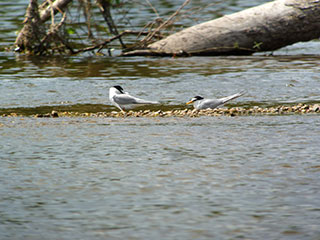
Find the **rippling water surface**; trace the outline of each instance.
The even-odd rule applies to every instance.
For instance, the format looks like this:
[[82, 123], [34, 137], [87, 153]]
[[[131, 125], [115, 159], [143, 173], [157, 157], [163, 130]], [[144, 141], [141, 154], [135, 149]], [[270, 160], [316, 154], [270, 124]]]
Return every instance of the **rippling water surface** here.
[[320, 237], [319, 226], [319, 155], [319, 116], [240, 117], [149, 119], [36, 119], [30, 118], [20, 119], [2, 118], [1, 136], [5, 143], [1, 148], [1, 229], [2, 239], [200, 239], [233, 239], [237, 238], [254, 239], [316, 239]]
[[239, 91], [246, 90], [248, 94], [233, 103], [248, 104], [255, 101], [255, 105], [303, 102], [315, 102], [319, 100], [319, 86], [320, 82], [319, 65], [319, 57], [315, 56], [304, 57], [288, 56], [266, 57], [262, 56], [244, 57], [228, 57], [184, 58], [180, 59], [168, 58], [161, 59], [157, 58], [53, 58], [19, 58], [4, 56], [0, 58], [3, 67], [0, 78], [0, 87], [4, 90], [0, 97], [1, 102], [0, 113], [12, 112], [35, 113], [42, 111], [48, 112], [50, 109], [63, 110], [92, 111], [110, 111], [115, 109], [108, 101], [108, 90], [110, 86], [119, 84], [132, 94], [148, 99], [161, 101], [162, 109], [179, 107], [184, 108], [184, 103], [195, 95], [201, 95], [207, 97], [219, 97], [229, 95]]
[[[0, 114], [19, 113], [22, 117], [0, 117], [0, 239], [47, 239], [51, 240], [60, 239], [282, 239], [307, 239], [314, 240], [320, 238], [320, 147], [320, 114], [303, 115], [179, 118], [57, 118], [41, 119], [28, 116], [37, 113], [46, 113], [53, 110], [87, 112], [112, 111], [116, 110], [108, 101], [108, 87], [118, 84], [134, 95], [162, 102], [152, 110], [184, 109], [186, 101], [195, 95], [221, 97], [243, 90], [247, 91], [246, 95], [225, 106], [263, 106], [304, 103], [319, 103], [320, 78], [319, 55], [319, 40], [295, 45], [274, 52], [273, 56], [180, 58], [113, 58], [88, 56], [35, 58], [0, 52]], [[10, 19], [2, 32], [3, 44], [13, 39], [12, 30], [19, 23], [11, 18], [24, 15], [4, 10], [20, 7], [2, 3], [2, 20]], [[232, 5], [228, 2], [224, 12], [239, 10], [249, 4]], [[173, 8], [164, 4], [162, 11]]]

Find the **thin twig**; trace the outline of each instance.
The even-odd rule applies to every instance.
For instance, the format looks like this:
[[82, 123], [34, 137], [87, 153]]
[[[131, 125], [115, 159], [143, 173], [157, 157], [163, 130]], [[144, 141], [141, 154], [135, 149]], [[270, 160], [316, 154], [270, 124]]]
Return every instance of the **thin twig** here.
[[85, 4], [83, 11], [86, 21], [87, 25], [88, 33], [88, 37], [89, 39], [93, 39], [94, 37], [93, 38], [93, 33], [91, 29], [91, 0], [84, 0], [84, 4]]
[[159, 18], [160, 17], [157, 11], [153, 6], [149, 0], [146, 0], [146, 1], [151, 8], [157, 16]]
[[107, 39], [101, 43], [86, 48], [80, 49], [76, 51], [72, 51], [71, 50], [72, 54], [77, 54], [83, 52], [92, 51], [96, 49], [100, 49], [97, 51], [101, 51], [105, 46], [113, 41], [118, 39], [122, 37], [123, 35], [134, 34], [147, 35], [150, 33], [148, 32], [144, 32], [136, 31], [126, 30], [121, 33], [109, 39]]
[[[111, 34], [119, 36], [120, 35], [114, 22], [112, 17], [110, 7], [111, 9], [111, 1], [105, 0], [97, 0], [96, 3], [98, 6], [108, 26], [109, 30]], [[121, 38], [121, 36], [118, 38], [122, 48], [124, 48], [126, 47]]]
[[54, 25], [54, 14], [55, 16], [53, 8], [53, 4], [51, 0], [48, 0], [50, 7], [51, 12], [50, 10], [51, 14], [51, 23], [53, 27]]
[[177, 16], [180, 12], [190, 1], [191, 0], [186, 0], [178, 9], [174, 14], [173, 14], [164, 22], [149, 35], [151, 36], [145, 37], [147, 38], [143, 41], [147, 42], [151, 40], [154, 36], [157, 33], [163, 28]]
[[54, 36], [58, 38], [63, 44], [64, 46], [72, 52], [73, 52], [73, 49], [67, 44], [64, 41], [57, 33], [60, 27], [65, 23], [66, 19], [66, 13], [64, 13], [62, 18], [59, 24], [55, 25], [52, 25], [52, 27], [46, 35], [41, 41], [39, 45], [39, 50], [40, 56], [44, 50], [45, 51], [48, 49], [43, 48], [44, 45], [50, 37]]

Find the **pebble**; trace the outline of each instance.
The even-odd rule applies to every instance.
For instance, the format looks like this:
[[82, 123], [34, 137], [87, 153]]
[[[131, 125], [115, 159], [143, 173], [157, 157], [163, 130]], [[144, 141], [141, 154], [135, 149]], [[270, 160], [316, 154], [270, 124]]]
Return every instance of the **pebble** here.
[[59, 116], [58, 112], [53, 110], [51, 113], [51, 117], [59, 117]]

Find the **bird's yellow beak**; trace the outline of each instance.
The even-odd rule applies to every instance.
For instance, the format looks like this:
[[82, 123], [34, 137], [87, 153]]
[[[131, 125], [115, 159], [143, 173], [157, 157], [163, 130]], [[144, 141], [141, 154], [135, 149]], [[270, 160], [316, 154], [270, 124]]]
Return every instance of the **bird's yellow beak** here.
[[186, 103], [187, 105], [193, 103], [195, 101], [191, 100]]

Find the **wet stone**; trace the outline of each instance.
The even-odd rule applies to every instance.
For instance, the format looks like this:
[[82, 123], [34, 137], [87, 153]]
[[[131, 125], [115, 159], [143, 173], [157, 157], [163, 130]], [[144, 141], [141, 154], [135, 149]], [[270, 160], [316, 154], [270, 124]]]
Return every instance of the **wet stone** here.
[[313, 105], [314, 106], [310, 109], [314, 112], [320, 112], [320, 105], [318, 104], [317, 104]]
[[58, 112], [53, 110], [51, 113], [51, 117], [55, 117], [53, 118], [59, 117], [59, 116]]

